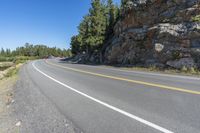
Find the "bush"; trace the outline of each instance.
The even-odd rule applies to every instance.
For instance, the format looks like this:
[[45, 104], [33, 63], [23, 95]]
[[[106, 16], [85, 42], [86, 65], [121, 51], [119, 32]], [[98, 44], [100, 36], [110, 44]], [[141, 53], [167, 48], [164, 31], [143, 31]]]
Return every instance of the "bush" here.
[[192, 21], [200, 22], [200, 15], [195, 15], [197, 16], [192, 17]]
[[180, 51], [173, 51], [172, 53], [172, 57], [175, 61], [175, 59], [180, 59], [181, 58], [181, 54]]
[[14, 62], [16, 64], [23, 63], [27, 61], [28, 60], [33, 60], [38, 59], [38, 57], [34, 57], [22, 56], [10, 57], [6, 57], [0, 56], [0, 62]]
[[8, 57], [0, 56], [0, 62], [13, 62], [15, 59], [15, 57]]
[[196, 74], [197, 72], [198, 71], [194, 69], [196, 68], [192, 67], [189, 69], [189, 72], [192, 74]]
[[181, 70], [183, 72], [187, 72], [188, 70], [189, 69], [185, 66], [183, 66]]
[[13, 67], [12, 66], [6, 74], [5, 77], [11, 77], [16, 74], [17, 74], [17, 73], [19, 69], [20, 68]]
[[12, 62], [11, 62], [0, 62], [0, 71], [2, 71], [14, 65], [13, 64]]
[[15, 57], [14, 63], [16, 64], [23, 63], [24, 63], [29, 60], [33, 60], [38, 59], [38, 57], [34, 57], [22, 56], [19, 56]]

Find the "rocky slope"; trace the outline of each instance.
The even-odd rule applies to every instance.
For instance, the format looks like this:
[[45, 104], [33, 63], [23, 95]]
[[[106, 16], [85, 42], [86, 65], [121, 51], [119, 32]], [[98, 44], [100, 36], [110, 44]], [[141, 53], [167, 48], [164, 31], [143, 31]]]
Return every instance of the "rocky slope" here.
[[199, 19], [200, 11], [200, 0], [129, 0], [126, 7], [123, 11], [121, 19], [115, 24], [114, 31], [114, 35], [111, 40], [104, 53], [105, 63], [126, 64], [139, 65], [164, 67], [169, 66], [180, 69], [183, 67], [189, 68], [194, 67], [200, 67], [200, 23]]

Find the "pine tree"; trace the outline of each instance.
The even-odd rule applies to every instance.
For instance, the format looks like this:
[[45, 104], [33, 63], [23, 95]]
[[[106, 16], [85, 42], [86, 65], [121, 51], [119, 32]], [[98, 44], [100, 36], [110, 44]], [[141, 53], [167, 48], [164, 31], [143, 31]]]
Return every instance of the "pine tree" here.
[[5, 51], [2, 47], [1, 50], [1, 56], [5, 56]]
[[76, 55], [80, 53], [81, 52], [80, 47], [81, 47], [80, 43], [82, 43], [78, 40], [81, 39], [79, 37], [81, 36], [77, 35], [75, 37], [74, 35], [71, 39], [71, 44], [70, 42], [71, 48], [71, 50], [72, 54]]
[[83, 52], [90, 53], [90, 40], [89, 40], [90, 38], [88, 37], [92, 36], [91, 31], [90, 33], [91, 29], [91, 20], [89, 15], [86, 15], [83, 19], [83, 20], [80, 24], [78, 28], [79, 32], [78, 38], [77, 39], [79, 40], [77, 40], [80, 44], [80, 50]]
[[108, 16], [107, 15], [108, 19], [109, 23], [108, 21], [107, 34], [108, 39], [113, 33], [113, 31], [114, 25], [119, 16], [119, 9], [117, 5], [114, 5], [112, 0], [108, 0], [107, 4]]
[[89, 32], [90, 32], [90, 35], [88, 37], [88, 42], [91, 47], [93, 51], [98, 51], [101, 47], [105, 39], [106, 29], [107, 25], [106, 27], [106, 16], [104, 15], [105, 13], [105, 7], [101, 2], [100, 0], [93, 0], [92, 2], [92, 6], [90, 10], [91, 28]]
[[79, 34], [71, 38], [71, 45], [72, 53], [75, 54], [86, 52], [89, 56], [94, 53], [98, 54], [101, 50], [104, 43], [113, 35], [113, 31], [114, 25], [119, 16], [119, 10], [118, 6], [113, 4], [113, 0], [107, 0], [103, 2], [100, 0], [92, 0], [88, 15], [85, 16], [78, 27]]
[[10, 49], [6, 49], [5, 55], [8, 57], [11, 56], [11, 50]]

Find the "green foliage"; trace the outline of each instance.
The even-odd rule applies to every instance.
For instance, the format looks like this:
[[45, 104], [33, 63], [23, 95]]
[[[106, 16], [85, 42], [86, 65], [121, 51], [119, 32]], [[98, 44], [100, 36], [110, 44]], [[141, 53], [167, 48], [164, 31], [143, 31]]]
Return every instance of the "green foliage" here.
[[200, 15], [195, 15], [197, 16], [192, 17], [192, 21], [200, 22]]
[[14, 57], [8, 57], [0, 56], [0, 62], [10, 62], [14, 61]]
[[181, 54], [180, 51], [172, 51], [172, 57], [175, 61], [175, 59], [180, 59], [181, 58]]
[[2, 62], [4, 63], [0, 62], [0, 71], [2, 71], [12, 66], [14, 64], [11, 62]]
[[72, 54], [76, 54], [75, 55], [79, 53], [81, 50], [81, 42], [82, 38], [80, 38], [80, 34], [79, 36], [73, 36], [71, 39], [71, 45], [70, 43], [71, 47], [72, 51], [71, 50]]
[[[25, 46], [19, 47], [12, 51], [9, 49], [4, 50], [3, 48], [1, 49], [0, 54], [0, 61], [12, 61], [17, 60], [16, 57], [19, 58], [24, 57], [28, 58], [32, 57], [43, 58], [53, 55], [51, 56], [62, 57], [67, 57], [71, 56], [71, 51], [68, 49], [69, 50], [57, 48], [55, 47], [51, 48], [44, 45], [34, 45], [27, 43], [26, 42]], [[26, 58], [25, 60], [27, 60]]]
[[181, 70], [181, 72], [183, 72], [189, 74], [194, 74], [199, 75], [199, 72], [198, 68], [193, 68], [195, 67], [186, 68], [188, 67], [183, 66]]
[[120, 13], [118, 6], [113, 4], [113, 1], [112, 0], [108, 0], [107, 7], [108, 12], [107, 16], [108, 14], [107, 18], [108, 24], [106, 37], [109, 38], [111, 34], [112, 36], [113, 32], [114, 25], [117, 20], [119, 16], [119, 11]]
[[112, 0], [107, 0], [107, 2], [106, 3], [101, 1], [102, 0], [92, 0], [91, 5], [91, 9], [90, 7], [89, 12], [85, 17], [84, 15], [83, 19], [78, 27], [78, 31], [79, 31], [78, 35], [72, 37], [71, 40], [71, 46], [72, 52], [74, 55], [85, 52], [90, 55], [97, 52], [101, 51], [103, 44], [106, 40], [107, 39], [111, 36], [113, 32], [113, 28], [117, 18], [119, 17], [119, 10], [118, 6], [114, 5]]
[[17, 73], [19, 70], [19, 68], [14, 67], [8, 71], [5, 76], [6, 77], [11, 77], [16, 74], [17, 74]]
[[88, 45], [90, 45], [92, 48], [92, 50], [98, 50], [101, 46], [103, 43], [105, 38], [106, 28], [107, 26], [105, 12], [106, 14], [106, 7], [102, 4], [100, 0], [93, 0], [92, 3], [92, 7], [91, 7], [89, 12], [90, 12], [89, 20], [90, 19], [89, 35], [87, 39]]
[[35, 56], [20, 56], [10, 57], [6, 57], [0, 56], [0, 62], [12, 62], [17, 64], [27, 62], [25, 61], [30, 60], [39, 59], [39, 57]]
[[181, 68], [182, 73], [183, 72], [187, 72], [188, 70], [188, 68], [184, 66]]
[[16, 57], [15, 58], [13, 62], [16, 64], [23, 63], [24, 63], [29, 60], [33, 60], [38, 59], [40, 58], [36, 56], [18, 56]]
[[193, 67], [192, 66], [189, 70], [190, 73], [192, 74], [196, 74], [197, 72], [197, 70]]

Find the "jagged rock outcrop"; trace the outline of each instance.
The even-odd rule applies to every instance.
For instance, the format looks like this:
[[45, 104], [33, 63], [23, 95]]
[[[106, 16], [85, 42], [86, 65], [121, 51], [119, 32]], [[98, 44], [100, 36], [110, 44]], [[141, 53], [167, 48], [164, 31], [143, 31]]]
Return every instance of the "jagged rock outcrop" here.
[[123, 9], [122, 16], [115, 25], [114, 30], [114, 35], [110, 44], [106, 49], [104, 55], [105, 63], [128, 64], [137, 65], [135, 64], [152, 65], [169, 66], [177, 68], [186, 67], [200, 67], [200, 22], [193, 19], [200, 14], [200, 0], [129, 0], [127, 3], [127, 8]]

